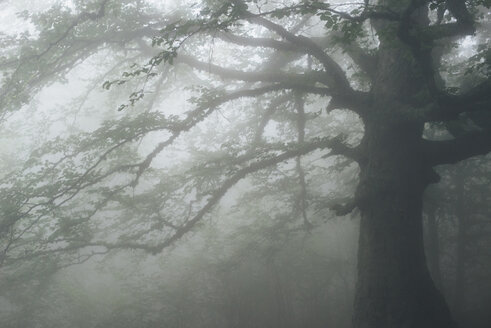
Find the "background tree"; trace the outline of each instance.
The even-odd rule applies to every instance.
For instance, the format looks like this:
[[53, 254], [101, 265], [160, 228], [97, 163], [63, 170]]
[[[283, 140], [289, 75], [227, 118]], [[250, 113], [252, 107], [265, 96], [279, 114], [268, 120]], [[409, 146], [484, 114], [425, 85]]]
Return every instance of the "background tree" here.
[[434, 258], [436, 262], [430, 268], [438, 279], [443, 290], [448, 296], [451, 306], [460, 322], [475, 326], [483, 325], [487, 318], [476, 314], [479, 308], [489, 308], [489, 299], [481, 290], [490, 283], [491, 275], [489, 268], [489, 255], [486, 251], [489, 239], [489, 215], [488, 211], [489, 179], [489, 158], [484, 158], [467, 160], [454, 166], [441, 168], [440, 173], [443, 178], [441, 183], [437, 185], [437, 189], [431, 189], [431, 208], [427, 210], [428, 226], [432, 219], [434, 227], [427, 232], [433, 231], [437, 236], [427, 237], [434, 240], [428, 244], [436, 245], [428, 248], [428, 253], [435, 253], [428, 258]]

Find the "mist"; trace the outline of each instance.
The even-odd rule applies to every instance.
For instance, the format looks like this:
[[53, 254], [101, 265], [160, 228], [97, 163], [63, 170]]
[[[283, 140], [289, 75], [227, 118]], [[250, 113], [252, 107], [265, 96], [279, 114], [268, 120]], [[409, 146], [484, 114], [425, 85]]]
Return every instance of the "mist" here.
[[491, 180], [490, 4], [486, 1], [431, 1], [217, 0], [171, 1], [133, 0], [12, 1], [0, 1], [0, 315], [1, 328], [81, 327], [270, 328], [445, 328], [488, 327], [491, 320]]

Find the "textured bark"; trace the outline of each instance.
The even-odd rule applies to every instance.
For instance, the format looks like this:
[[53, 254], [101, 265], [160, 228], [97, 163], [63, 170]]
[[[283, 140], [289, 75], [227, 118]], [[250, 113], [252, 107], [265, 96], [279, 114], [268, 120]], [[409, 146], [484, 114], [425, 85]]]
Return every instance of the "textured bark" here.
[[465, 195], [463, 168], [458, 166], [456, 173], [456, 189], [457, 197], [455, 207], [455, 212], [457, 216], [457, 229], [458, 227], [457, 235], [456, 258], [454, 299], [453, 306], [457, 316], [460, 320], [464, 316], [466, 300], [466, 261], [467, 255], [466, 246], [468, 242], [468, 220], [465, 205]]
[[[455, 327], [445, 300], [432, 281], [426, 262], [424, 248], [422, 211], [424, 190], [433, 179], [431, 165], [425, 157], [422, 137], [423, 123], [405, 114], [402, 103], [411, 104], [412, 100], [426, 91], [425, 78], [406, 45], [389, 36], [386, 40], [381, 39], [378, 64], [371, 92], [373, 98], [369, 114], [363, 118], [365, 125], [365, 134], [362, 144], [366, 159], [361, 165], [360, 182], [356, 196], [361, 215], [358, 260], [358, 279], [356, 290], [354, 312], [354, 328], [448, 328]], [[393, 26], [387, 23], [376, 26], [378, 30], [390, 31]]]
[[421, 156], [417, 155], [418, 145], [409, 138], [401, 138], [401, 132], [391, 137], [377, 138], [382, 143], [370, 147], [369, 163], [362, 170], [361, 183], [360, 188], [365, 188], [371, 192], [360, 197], [361, 221], [358, 260], [358, 278], [355, 302], [354, 328], [447, 328], [454, 327], [448, 308], [442, 296], [433, 283], [426, 265], [423, 242], [422, 211], [422, 196], [425, 184], [422, 173]]
[[369, 161], [361, 168], [361, 177], [358, 195], [361, 217], [358, 263], [358, 278], [355, 302], [354, 328], [444, 328], [454, 327], [447, 305], [431, 279], [426, 263], [423, 239], [422, 205], [423, 191], [428, 183], [426, 163], [421, 153], [420, 139], [422, 127], [417, 124], [401, 123], [392, 124], [385, 120], [385, 124], [367, 124], [365, 139]]
[[428, 244], [426, 248], [426, 252], [428, 259], [428, 263], [431, 274], [434, 281], [437, 287], [440, 288], [442, 284], [442, 277], [440, 263], [440, 244], [439, 239], [438, 224], [436, 214], [436, 208], [433, 207], [428, 210], [427, 215], [427, 238]]

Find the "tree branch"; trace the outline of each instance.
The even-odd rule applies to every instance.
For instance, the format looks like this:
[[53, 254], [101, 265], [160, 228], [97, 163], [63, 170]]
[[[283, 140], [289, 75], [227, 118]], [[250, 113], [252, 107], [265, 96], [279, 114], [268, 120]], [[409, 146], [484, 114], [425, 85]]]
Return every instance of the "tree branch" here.
[[347, 90], [340, 90], [333, 88], [324, 88], [314, 86], [317, 83], [329, 84], [326, 80], [327, 75], [318, 71], [310, 71], [302, 74], [263, 71], [259, 72], [247, 72], [226, 68], [213, 64], [200, 61], [190, 56], [184, 55], [178, 55], [176, 62], [184, 63], [194, 68], [214, 74], [226, 79], [238, 80], [249, 82], [273, 82], [277, 88], [296, 90], [309, 93], [334, 97], [331, 101], [332, 105], [338, 108], [346, 108], [359, 113], [365, 108], [368, 100], [368, 94], [361, 91], [356, 91], [350, 88]]
[[322, 63], [327, 72], [328, 86], [341, 92], [347, 93], [350, 89], [352, 91], [350, 84], [343, 70], [331, 57], [326, 54], [322, 48], [309, 38], [304, 36], [297, 36], [291, 33], [283, 27], [264, 18], [250, 14], [247, 18], [254, 23], [263, 26], [277, 34], [293, 44], [305, 49], [306, 53], [310, 54]]
[[231, 33], [219, 32], [217, 35], [219, 38], [226, 42], [232, 43], [243, 46], [258, 47], [271, 48], [280, 51], [305, 52], [305, 50], [297, 46], [290, 43], [280, 41], [270, 38], [254, 38], [235, 35]]
[[328, 207], [333, 211], [334, 211], [337, 216], [344, 216], [352, 212], [357, 206], [356, 202], [354, 201], [349, 201], [348, 203], [344, 204], [334, 204]]
[[64, 32], [60, 37], [53, 42], [49, 43], [48, 47], [40, 53], [34, 56], [38, 59], [48, 53], [52, 48], [56, 46], [67, 37], [72, 30], [80, 24], [86, 21], [91, 20], [96, 20], [103, 17], [105, 13], [106, 6], [109, 0], [103, 0], [100, 7], [98, 11], [94, 13], [84, 12], [77, 16], [73, 22]]
[[485, 102], [491, 102], [491, 80], [487, 78], [487, 80], [477, 85], [466, 92], [460, 95], [446, 95], [442, 96], [439, 100], [442, 105], [451, 106], [464, 106], [468, 105], [472, 103]]
[[401, 24], [408, 32], [417, 33], [414, 37], [418, 38], [423, 42], [429, 42], [448, 37], [471, 35], [475, 32], [475, 24], [473, 19], [466, 6], [465, 1], [459, 0], [449, 0], [445, 1], [447, 7], [457, 21], [452, 23], [442, 24], [437, 24], [420, 28], [410, 23], [412, 14], [419, 8], [424, 5], [426, 5], [426, 1], [413, 0], [403, 15], [403, 18]]
[[211, 114], [216, 108], [225, 103], [236, 99], [248, 97], [256, 97], [264, 94], [270, 92], [278, 91], [284, 88], [280, 85], [270, 85], [268, 86], [261, 87], [254, 89], [249, 89], [241, 90], [227, 94], [212, 100], [199, 107], [195, 110], [184, 120], [179, 124], [180, 128], [173, 131], [173, 135], [166, 140], [158, 144], [151, 153], [148, 154], [145, 159], [138, 166], [138, 170], [134, 179], [131, 185], [136, 186], [141, 176], [144, 172], [149, 167], [156, 156], [160, 153], [184, 132], [188, 131]]
[[423, 145], [424, 153], [429, 164], [432, 166], [447, 164], [453, 164], [477, 155], [485, 155], [491, 151], [491, 132], [476, 132], [464, 135], [455, 139], [444, 141], [437, 141], [423, 140]]
[[168, 239], [152, 248], [151, 253], [156, 254], [168, 247], [181, 238], [184, 234], [188, 232], [217, 204], [230, 188], [231, 188], [238, 182], [250, 174], [271, 166], [275, 165], [292, 158], [303, 155], [318, 149], [329, 148], [332, 144], [332, 139], [328, 138], [324, 138], [306, 144], [300, 145], [294, 149], [285, 152], [277, 156], [255, 162], [246, 167], [239, 170], [229, 178], [223, 182], [222, 186], [215, 191], [210, 197], [207, 202], [195, 216], [187, 222]]
[[474, 24], [463, 24], [459, 22], [454, 22], [438, 25], [433, 25], [420, 30], [419, 33], [422, 39], [426, 41], [434, 41], [439, 39], [460, 36], [472, 35], [475, 31], [475, 27]]
[[296, 12], [304, 10], [319, 12], [328, 12], [336, 15], [345, 20], [361, 23], [369, 19], [374, 19], [392, 21], [398, 21], [401, 17], [396, 13], [386, 6], [369, 5], [367, 0], [364, 0], [363, 11], [359, 15], [355, 16], [343, 11], [333, 9], [329, 3], [324, 3], [316, 1], [311, 3], [307, 2], [287, 7], [283, 7], [279, 9], [275, 9], [270, 11], [266, 11], [253, 15], [258, 17], [263, 16], [271, 16], [278, 13], [284, 13], [285, 11]]
[[369, 77], [373, 78], [375, 76], [377, 64], [377, 56], [369, 54], [365, 50], [355, 43], [353, 42], [347, 44], [345, 43], [341, 44], [342, 49], [346, 52], [356, 65], [357, 64]]
[[217, 75], [223, 78], [248, 82], [257, 82], [288, 83], [294, 81], [300, 84], [313, 85], [318, 82], [328, 85], [327, 84], [326, 76], [322, 72], [314, 71], [302, 74], [298, 74], [281, 72], [270, 72], [266, 71], [256, 72], [249, 72], [226, 68], [210, 63], [200, 61], [190, 56], [179, 54], [176, 58], [175, 63], [184, 63], [196, 69]]
[[329, 148], [333, 143], [333, 139], [327, 138], [322, 138], [303, 144], [299, 144], [294, 148], [276, 156], [257, 161], [237, 171], [230, 177], [223, 182], [221, 186], [212, 193], [205, 204], [192, 218], [188, 220], [181, 226], [168, 238], [160, 243], [152, 245], [133, 242], [118, 242], [112, 243], [101, 241], [95, 241], [75, 243], [66, 247], [33, 253], [23, 257], [9, 259], [15, 261], [53, 253], [75, 250], [90, 247], [103, 247], [109, 250], [122, 249], [131, 249], [142, 250], [152, 254], [157, 254], [166, 248], [172, 245], [192, 229], [208, 213], [213, 209], [227, 192], [238, 182], [250, 174], [293, 158], [304, 155], [317, 149]]
[[432, 55], [432, 51], [435, 45], [435, 41], [441, 38], [473, 34], [475, 30], [474, 22], [471, 15], [468, 11], [464, 1], [460, 0], [447, 0], [447, 6], [457, 20], [457, 23], [439, 24], [429, 26], [428, 18], [426, 10], [427, 0], [412, 0], [402, 15], [399, 25], [398, 32], [398, 36], [402, 42], [408, 45], [417, 61], [421, 67], [420, 71], [423, 75], [427, 83], [429, 92], [436, 101], [444, 92], [438, 88], [437, 77], [438, 73], [435, 71], [434, 62]]
[[327, 154], [322, 157], [327, 157], [335, 155], [340, 155], [348, 158], [355, 161], [360, 164], [361, 164], [366, 160], [359, 146], [357, 147], [350, 147], [344, 144], [343, 141], [344, 137], [340, 135], [335, 138], [331, 139], [331, 147], [330, 145], [331, 151]]
[[491, 111], [491, 80], [486, 80], [486, 81], [476, 86], [464, 94], [458, 95], [451, 95], [445, 94], [438, 97], [437, 102], [427, 105], [424, 111], [426, 111], [425, 115], [426, 121], [448, 121], [457, 119], [460, 114], [481, 111]]

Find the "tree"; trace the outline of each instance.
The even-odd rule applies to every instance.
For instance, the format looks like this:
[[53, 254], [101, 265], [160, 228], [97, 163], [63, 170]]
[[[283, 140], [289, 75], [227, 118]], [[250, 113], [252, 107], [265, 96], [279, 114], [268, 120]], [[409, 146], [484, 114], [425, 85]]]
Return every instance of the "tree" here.
[[[85, 251], [84, 256], [128, 247], [155, 254], [170, 246], [199, 224], [233, 186], [250, 176], [264, 174], [264, 181], [282, 182], [271, 168], [283, 165], [298, 182], [296, 214], [307, 229], [310, 225], [308, 205], [313, 193], [307, 188], [304, 158], [325, 158], [325, 148], [358, 164], [358, 185], [352, 199], [334, 202], [325, 198], [318, 205], [343, 216], [358, 207], [361, 217], [354, 327], [455, 327], [444, 299], [432, 282], [426, 264], [423, 242], [422, 208], [424, 188], [440, 179], [433, 168], [490, 152], [489, 110], [491, 100], [489, 72], [489, 48], [483, 42], [464, 64], [467, 70], [459, 75], [459, 81], [445, 75], [445, 56], [453, 42], [480, 32], [478, 22], [487, 22], [489, 1], [467, 1], [383, 0], [371, 2], [340, 4], [317, 0], [289, 1], [279, 4], [263, 1], [200, 1], [187, 12], [178, 11], [166, 16], [144, 1], [104, 1], [76, 2], [74, 11], [61, 6], [39, 15], [26, 15], [40, 30], [39, 36], [6, 40], [6, 51], [21, 45], [23, 51], [2, 63], [8, 74], [1, 89], [3, 114], [7, 115], [29, 101], [32, 94], [81, 65], [88, 57], [102, 53], [124, 62], [151, 58], [148, 62], [122, 72], [121, 78], [108, 79], [103, 88], [126, 87], [136, 89], [118, 110], [129, 113], [122, 118], [108, 121], [95, 130], [51, 142], [32, 155], [19, 175], [5, 177], [2, 192], [2, 218], [3, 263], [17, 263], [44, 255]], [[202, 87], [190, 91], [195, 109], [184, 113], [152, 110], [173, 71], [192, 76]], [[323, 103], [329, 112], [340, 108], [357, 114], [365, 130], [360, 141], [349, 127], [329, 128], [330, 115], [312, 110], [311, 103]], [[229, 131], [225, 124], [216, 123], [215, 134], [193, 136], [209, 118], [231, 102], [237, 107], [254, 109], [233, 111], [241, 130]], [[194, 150], [194, 166], [181, 168], [178, 174], [154, 167], [160, 153], [177, 155], [176, 146]], [[422, 138], [426, 122], [450, 127], [474, 121], [474, 128], [443, 141]], [[227, 59], [237, 68], [214, 64], [205, 44], [215, 40], [229, 50]], [[142, 156], [136, 142], [157, 131], [163, 140]], [[100, 233], [109, 225], [122, 232], [115, 238]], [[274, 137], [263, 136], [272, 122], [279, 122]], [[150, 110], [132, 112], [132, 107], [145, 103]], [[240, 47], [249, 56], [235, 56], [231, 51]], [[189, 143], [178, 142], [180, 135], [190, 135]], [[162, 178], [158, 184], [150, 182], [158, 172]], [[253, 105], [244, 98], [260, 99]], [[210, 80], [203, 72], [219, 77]], [[225, 58], [218, 49], [217, 58]]]
[[[442, 182], [430, 190], [430, 205], [426, 208], [428, 227], [428, 237], [428, 260], [433, 259], [434, 263], [429, 268], [447, 296], [449, 296], [450, 304], [456, 318], [460, 322], [477, 327], [486, 325], [489, 311], [489, 297], [482, 293], [483, 287], [490, 283], [488, 246], [489, 236], [489, 209], [487, 205], [489, 201], [489, 156], [485, 157], [469, 159], [458, 164], [440, 168], [439, 173], [442, 177]], [[437, 235], [430, 238], [429, 233]]]

